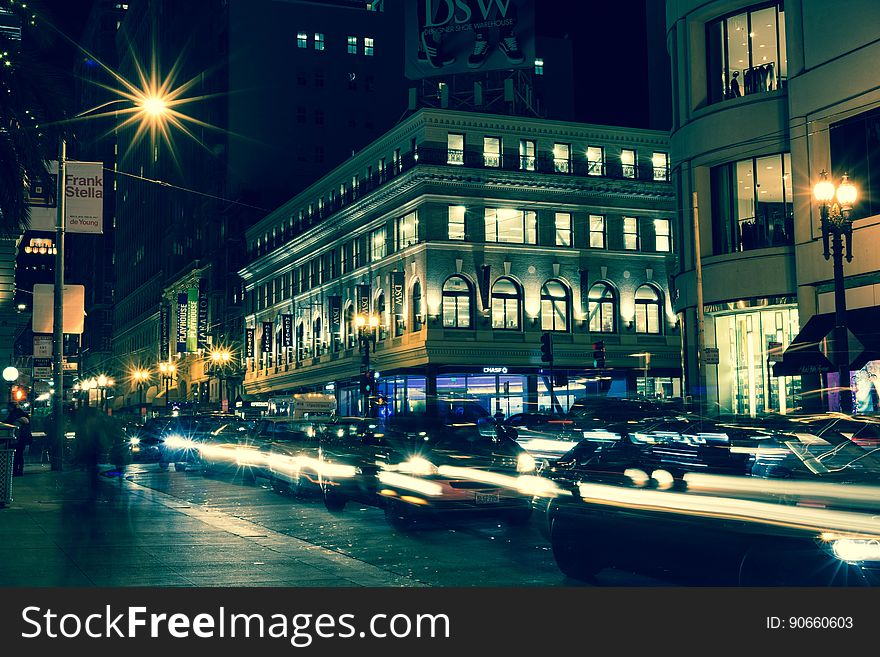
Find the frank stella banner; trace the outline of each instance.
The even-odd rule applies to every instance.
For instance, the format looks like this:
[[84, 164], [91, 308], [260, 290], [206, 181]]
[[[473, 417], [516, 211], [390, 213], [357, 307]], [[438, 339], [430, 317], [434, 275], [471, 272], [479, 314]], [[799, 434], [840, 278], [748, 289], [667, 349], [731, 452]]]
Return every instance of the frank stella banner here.
[[[104, 180], [102, 163], [66, 161], [65, 166], [64, 192], [65, 196], [65, 231], [73, 233], [86, 233], [99, 234], [103, 233], [103, 222]], [[28, 186], [28, 201], [31, 213], [30, 222], [30, 229], [36, 231], [54, 232], [57, 214], [56, 190], [57, 182], [50, 189], [40, 181], [35, 181]], [[48, 166], [51, 179], [57, 181], [58, 161], [51, 161]]]
[[530, 67], [534, 65], [535, 53], [534, 0], [407, 0], [405, 19], [405, 76], [412, 80], [451, 74]]

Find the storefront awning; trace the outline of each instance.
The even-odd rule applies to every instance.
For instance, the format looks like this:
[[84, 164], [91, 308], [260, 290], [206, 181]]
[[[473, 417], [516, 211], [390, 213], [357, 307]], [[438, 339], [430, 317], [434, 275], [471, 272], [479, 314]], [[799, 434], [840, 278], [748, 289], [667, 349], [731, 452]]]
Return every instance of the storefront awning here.
[[[774, 376], [795, 376], [805, 374], [814, 374], [834, 371], [837, 367], [827, 356], [823, 343], [832, 336], [835, 326], [835, 313], [823, 313], [812, 317], [784, 352], [782, 361], [775, 364], [773, 370]], [[847, 328], [857, 341], [850, 340], [849, 370], [858, 370], [871, 360], [880, 360], [880, 306], [850, 310], [846, 314]]]

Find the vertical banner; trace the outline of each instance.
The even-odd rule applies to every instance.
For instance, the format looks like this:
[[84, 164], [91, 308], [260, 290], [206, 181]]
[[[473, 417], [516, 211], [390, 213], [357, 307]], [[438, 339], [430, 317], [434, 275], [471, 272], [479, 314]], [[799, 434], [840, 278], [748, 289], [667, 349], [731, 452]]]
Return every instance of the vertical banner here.
[[262, 353], [267, 354], [271, 354], [273, 349], [273, 322], [263, 322], [262, 325], [261, 348]]
[[395, 271], [391, 273], [391, 311], [393, 316], [399, 320], [404, 316], [404, 306], [405, 272], [401, 271]]
[[293, 314], [282, 314], [282, 324], [281, 347], [286, 348], [293, 347]]
[[188, 314], [187, 321], [186, 346], [186, 351], [195, 353], [198, 349], [198, 313], [199, 293], [198, 288], [189, 288], [187, 291], [187, 297], [188, 301], [187, 310]]
[[357, 313], [366, 316], [370, 315], [370, 284], [364, 285], [357, 285], [356, 290], [357, 298], [356, 303]]
[[245, 358], [253, 358], [255, 355], [255, 328], [245, 328]]
[[188, 305], [188, 297], [186, 293], [179, 293], [177, 296], [177, 330], [176, 334], [177, 350], [178, 353], [186, 353]]
[[[103, 233], [103, 212], [104, 188], [103, 163], [66, 161], [64, 186], [65, 202], [65, 232], [99, 234]], [[45, 180], [33, 178], [28, 180], [27, 195], [27, 202], [31, 209], [30, 220], [30, 230], [50, 232], [54, 232], [57, 212], [57, 185], [58, 161], [50, 161], [48, 167], [49, 177]]]
[[162, 303], [160, 307], [159, 347], [159, 361], [163, 362], [170, 359], [170, 308], [168, 304]]
[[329, 305], [330, 325], [330, 330], [331, 336], [337, 336], [341, 333], [342, 327], [342, 299], [340, 295], [330, 295], [328, 298]]
[[208, 315], [209, 301], [206, 278], [199, 279], [198, 294], [198, 310], [197, 333], [197, 349], [207, 349]]

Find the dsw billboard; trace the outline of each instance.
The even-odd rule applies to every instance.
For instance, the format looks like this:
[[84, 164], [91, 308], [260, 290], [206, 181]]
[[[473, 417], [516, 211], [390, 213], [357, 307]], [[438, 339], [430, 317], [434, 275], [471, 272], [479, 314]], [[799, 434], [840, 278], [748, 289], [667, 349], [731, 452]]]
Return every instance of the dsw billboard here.
[[405, 74], [408, 79], [418, 79], [458, 73], [471, 73], [533, 66], [535, 54], [534, 0], [413, 0], [406, 3], [406, 51]]

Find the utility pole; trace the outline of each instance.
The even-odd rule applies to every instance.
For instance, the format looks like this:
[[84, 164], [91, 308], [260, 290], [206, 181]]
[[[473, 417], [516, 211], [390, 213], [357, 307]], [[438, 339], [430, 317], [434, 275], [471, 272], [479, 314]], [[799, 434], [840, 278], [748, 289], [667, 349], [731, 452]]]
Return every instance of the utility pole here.
[[54, 385], [53, 406], [54, 433], [51, 460], [51, 469], [56, 472], [63, 469], [64, 426], [63, 353], [63, 301], [64, 267], [65, 201], [65, 180], [66, 140], [62, 136], [60, 143], [57, 170], [56, 201], [57, 210], [56, 219], [56, 240], [53, 326], [53, 381]]

